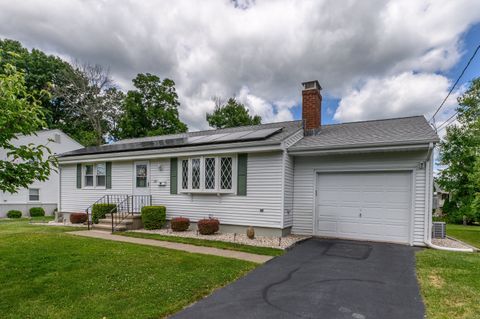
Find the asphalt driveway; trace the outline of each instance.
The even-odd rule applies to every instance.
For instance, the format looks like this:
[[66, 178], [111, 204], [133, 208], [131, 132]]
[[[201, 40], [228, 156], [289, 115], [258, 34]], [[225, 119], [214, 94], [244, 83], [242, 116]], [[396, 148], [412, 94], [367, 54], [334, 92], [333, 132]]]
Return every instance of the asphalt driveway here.
[[299, 245], [283, 256], [273, 259], [241, 279], [228, 286], [223, 288], [172, 317], [177, 318], [322, 318], [330, 319], [345, 318], [363, 319], [368, 318], [394, 319], [399, 318], [419, 319], [424, 317], [424, 308], [416, 280], [414, 248], [401, 245], [337, 240], [311, 239]]

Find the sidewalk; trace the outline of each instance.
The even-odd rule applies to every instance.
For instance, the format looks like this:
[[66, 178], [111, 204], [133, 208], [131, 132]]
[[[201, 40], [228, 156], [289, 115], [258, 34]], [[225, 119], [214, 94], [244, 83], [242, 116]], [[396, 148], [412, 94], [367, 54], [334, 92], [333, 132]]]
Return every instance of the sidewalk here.
[[100, 231], [91, 230], [89, 231], [81, 231], [65, 232], [69, 234], [86, 237], [102, 239], [115, 241], [131, 243], [145, 245], [159, 247], [176, 250], [186, 251], [186, 252], [219, 256], [229, 258], [239, 259], [256, 263], [264, 263], [273, 258], [272, 256], [259, 255], [237, 251], [227, 250], [210, 247], [197, 246], [193, 245], [163, 241], [148, 239], [128, 237], [116, 235], [112, 235], [111, 233]]

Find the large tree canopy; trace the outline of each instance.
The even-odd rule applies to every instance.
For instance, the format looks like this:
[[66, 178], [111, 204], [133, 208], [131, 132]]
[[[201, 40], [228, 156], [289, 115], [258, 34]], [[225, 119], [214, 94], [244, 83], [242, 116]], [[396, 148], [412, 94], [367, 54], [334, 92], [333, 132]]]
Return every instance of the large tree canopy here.
[[174, 81], [167, 79], [161, 80], [158, 76], [147, 73], [145, 74], [138, 74], [133, 83], [136, 89], [128, 91], [124, 102], [122, 106], [122, 114], [119, 120], [116, 132], [114, 133], [115, 137], [120, 139], [138, 137], [179, 133], [187, 131], [187, 126], [179, 118], [178, 110], [179, 104]]
[[63, 85], [55, 86], [53, 91], [58, 103], [62, 105], [69, 110], [67, 117], [70, 121], [71, 129], [77, 130], [82, 133], [76, 136], [79, 141], [85, 145], [100, 145], [110, 138], [111, 132], [114, 130], [120, 109], [124, 96], [123, 92], [117, 90], [107, 70], [98, 65], [83, 64], [78, 66], [71, 72], [64, 72], [59, 76], [62, 80]]
[[206, 118], [210, 126], [216, 128], [227, 128], [241, 126], [254, 125], [261, 124], [261, 117], [257, 115], [255, 116], [250, 116], [247, 108], [243, 104], [239, 103], [233, 98], [229, 99], [226, 104], [222, 103], [220, 99], [216, 98], [215, 101], [216, 105], [213, 113], [207, 113]]
[[447, 128], [445, 140], [440, 143], [440, 164], [447, 166], [441, 171], [438, 180], [439, 184], [446, 190], [450, 192], [450, 196], [447, 214], [447, 216], [451, 222], [461, 222], [464, 215], [467, 219], [467, 222], [480, 221], [480, 127], [480, 78], [473, 80], [469, 88], [459, 99], [458, 117], [457, 115], [458, 124]]
[[22, 71], [25, 77], [25, 83], [27, 90], [33, 94], [42, 90], [46, 90], [54, 94], [48, 95], [41, 95], [37, 97], [40, 104], [43, 109], [47, 128], [57, 128], [62, 130], [84, 145], [95, 144], [95, 137], [93, 133], [94, 129], [88, 119], [76, 110], [72, 108], [71, 104], [64, 103], [64, 100], [55, 94], [54, 89], [64, 88], [71, 83], [72, 79], [77, 75], [75, 70], [70, 64], [55, 56], [51, 55], [47, 55], [40, 50], [34, 49], [30, 51], [22, 46], [20, 42], [12, 40], [6, 39], [0, 41], [0, 66], [7, 64], [13, 64], [18, 70]]
[[[15, 66], [7, 63], [0, 66], [0, 148], [3, 153], [0, 161], [0, 191], [15, 192], [20, 188], [26, 187], [36, 180], [41, 181], [47, 180], [51, 168], [56, 165], [56, 159], [50, 154], [50, 150], [45, 145], [22, 145], [18, 146], [14, 145], [13, 140], [16, 139], [17, 134], [30, 135], [40, 128], [46, 125], [44, 114], [40, 101], [36, 98], [39, 94], [30, 93], [26, 85], [25, 76], [22, 72], [18, 71]], [[48, 94], [45, 91], [41, 94]]]

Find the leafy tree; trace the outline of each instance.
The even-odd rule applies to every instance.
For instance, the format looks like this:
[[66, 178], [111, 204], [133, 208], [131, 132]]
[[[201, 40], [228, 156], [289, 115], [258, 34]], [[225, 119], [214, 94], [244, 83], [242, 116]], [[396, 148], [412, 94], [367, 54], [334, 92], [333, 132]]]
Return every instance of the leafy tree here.
[[[73, 109], [71, 104], [65, 102], [54, 90], [59, 91], [59, 89], [71, 84], [71, 79], [76, 76], [74, 67], [69, 64], [58, 57], [51, 55], [47, 55], [40, 50], [34, 49], [30, 51], [22, 46], [20, 42], [12, 40], [6, 39], [0, 41], [0, 70], [2, 65], [11, 64], [24, 73], [25, 77], [25, 83], [28, 91], [32, 93], [44, 90], [48, 91], [53, 94], [44, 94], [36, 97], [44, 110], [46, 124], [46, 128], [57, 128], [62, 130], [84, 145], [89, 145], [97, 143], [96, 138], [95, 131], [90, 122], [78, 109]], [[11, 52], [16, 54], [7, 54]]]
[[0, 75], [0, 147], [5, 153], [0, 161], [0, 191], [15, 193], [19, 188], [26, 187], [36, 180], [43, 181], [47, 180], [50, 173], [50, 169], [56, 166], [56, 162], [55, 157], [51, 155], [50, 151], [45, 145], [25, 145], [15, 146], [12, 140], [16, 139], [17, 134], [29, 135], [33, 134], [37, 129], [46, 126], [44, 113], [40, 102], [36, 97], [37, 94], [30, 93], [26, 85], [25, 75], [14, 66], [8, 63], [2, 65]]
[[207, 113], [206, 118], [210, 126], [216, 128], [227, 128], [240, 126], [255, 125], [261, 124], [261, 117], [257, 115], [255, 116], [250, 116], [247, 108], [242, 104], [237, 102], [234, 98], [230, 98], [225, 105], [219, 98], [214, 98], [215, 104], [216, 104], [215, 109], [213, 113]]
[[174, 81], [167, 79], [161, 80], [158, 76], [147, 73], [138, 75], [133, 81], [135, 89], [128, 91], [124, 102], [122, 106], [122, 114], [119, 120], [117, 129], [114, 135], [118, 139], [180, 133], [187, 131], [187, 126], [179, 118], [178, 108], [179, 104]]
[[480, 211], [477, 206], [480, 189], [480, 87], [480, 78], [473, 80], [470, 87], [459, 99], [458, 115], [457, 118], [459, 124], [447, 128], [445, 140], [440, 143], [440, 163], [447, 166], [440, 174], [438, 181], [442, 188], [450, 192], [449, 212], [447, 211], [447, 218], [452, 222], [462, 222], [464, 215], [467, 219], [467, 223], [471, 223], [475, 221], [480, 221]]
[[76, 130], [82, 132], [75, 137], [84, 145], [99, 145], [105, 143], [110, 137], [111, 132], [115, 129], [120, 107], [124, 98], [124, 93], [116, 89], [108, 71], [98, 65], [83, 64], [78, 66], [71, 72], [65, 72], [60, 75], [63, 85], [59, 86], [55, 86], [53, 91], [59, 104], [63, 105], [68, 111], [67, 118], [71, 119], [70, 124]]

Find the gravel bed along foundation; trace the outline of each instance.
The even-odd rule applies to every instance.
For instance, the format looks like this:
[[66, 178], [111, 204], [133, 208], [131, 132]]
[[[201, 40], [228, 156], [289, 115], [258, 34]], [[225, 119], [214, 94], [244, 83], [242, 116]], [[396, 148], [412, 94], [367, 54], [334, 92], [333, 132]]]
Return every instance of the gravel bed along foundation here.
[[283, 237], [275, 237], [257, 236], [253, 239], [249, 239], [245, 234], [223, 233], [217, 233], [213, 235], [205, 235], [197, 234], [197, 230], [190, 230], [183, 232], [174, 232], [170, 229], [150, 230], [145, 230], [133, 230], [130, 232], [137, 232], [169, 236], [191, 238], [220, 241], [242, 244], [255, 246], [277, 248], [282, 249], [286, 249], [298, 242], [311, 237], [308, 236], [290, 235]]
[[465, 245], [458, 241], [451, 239], [447, 237], [448, 238], [442, 239], [438, 239], [436, 238], [432, 239], [432, 243], [435, 245], [450, 248], [454, 248], [467, 249], [472, 247], [470, 247]]

